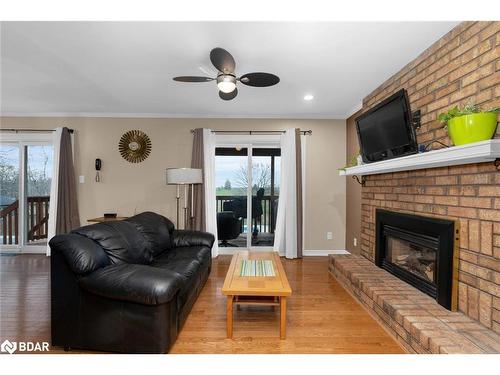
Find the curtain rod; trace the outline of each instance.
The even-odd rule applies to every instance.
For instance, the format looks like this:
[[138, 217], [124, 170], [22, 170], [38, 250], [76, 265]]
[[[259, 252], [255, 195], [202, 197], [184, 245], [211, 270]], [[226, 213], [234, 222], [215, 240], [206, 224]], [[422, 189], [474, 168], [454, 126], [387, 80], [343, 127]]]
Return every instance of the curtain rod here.
[[[19, 132], [53, 132], [56, 130], [54, 129], [29, 129], [17, 128], [19, 129], [13, 128], [0, 128], [0, 131], [6, 131], [18, 133]], [[74, 129], [68, 129], [70, 133], [74, 133]]]
[[[233, 130], [223, 131], [225, 130], [217, 131], [213, 130], [212, 133], [226, 133], [230, 134], [239, 133], [245, 133], [250, 135], [255, 134], [281, 134], [285, 132], [284, 130], [270, 130], [266, 131], [266, 130], [261, 131], [251, 130]], [[306, 135], [312, 135], [312, 130], [306, 130], [304, 131], [300, 131], [301, 134]], [[191, 129], [191, 133], [195, 133], [195, 129]]]

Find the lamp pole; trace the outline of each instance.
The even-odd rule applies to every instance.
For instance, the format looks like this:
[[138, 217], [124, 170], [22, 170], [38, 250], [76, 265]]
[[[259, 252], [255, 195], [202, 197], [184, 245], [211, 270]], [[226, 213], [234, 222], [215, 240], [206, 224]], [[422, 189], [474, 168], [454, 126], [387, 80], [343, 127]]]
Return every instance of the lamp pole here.
[[182, 229], [187, 229], [188, 221], [188, 207], [187, 203], [188, 197], [188, 184], [184, 184], [184, 208], [183, 206], [184, 214], [184, 228]]
[[177, 185], [176, 206], [176, 223], [177, 227], [179, 227], [180, 221], [180, 185]]
[[[179, 229], [181, 225], [180, 211], [181, 199], [181, 185], [184, 185], [183, 219], [184, 225], [184, 229], [188, 229], [190, 222], [193, 222], [194, 216], [193, 204], [194, 196], [193, 188], [194, 184], [201, 184], [203, 181], [202, 169], [192, 168], [166, 168], [166, 181], [167, 185], [176, 185], [177, 190], [176, 199], [177, 206], [176, 211], [177, 220], [176, 224]], [[191, 199], [191, 209], [188, 208], [188, 199]], [[191, 194], [189, 194], [188, 190], [191, 186]]]
[[194, 184], [191, 184], [191, 201], [190, 224], [190, 229], [194, 229]]

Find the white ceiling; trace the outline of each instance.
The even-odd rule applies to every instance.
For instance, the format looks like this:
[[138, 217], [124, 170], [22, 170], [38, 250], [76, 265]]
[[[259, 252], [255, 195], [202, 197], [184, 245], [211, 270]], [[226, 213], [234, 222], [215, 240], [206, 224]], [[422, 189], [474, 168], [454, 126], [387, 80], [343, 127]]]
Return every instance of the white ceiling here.
[[[333, 22], [329, 23], [243, 22], [20, 22], [1, 22], [1, 109], [3, 115], [48, 116], [52, 115], [85, 116], [186, 117], [346, 118], [358, 107], [365, 96], [455, 26], [459, 22]], [[217, 74], [209, 59], [209, 51], [216, 46], [225, 48], [235, 57], [237, 75], [262, 70], [278, 75], [282, 81], [275, 87], [257, 88], [239, 85], [239, 95], [234, 101], [226, 102], [219, 99], [215, 82], [201, 83], [177, 83], [171, 78], [180, 75], [206, 75], [203, 70], [213, 75]], [[303, 100], [305, 93], [316, 97], [310, 103]]]

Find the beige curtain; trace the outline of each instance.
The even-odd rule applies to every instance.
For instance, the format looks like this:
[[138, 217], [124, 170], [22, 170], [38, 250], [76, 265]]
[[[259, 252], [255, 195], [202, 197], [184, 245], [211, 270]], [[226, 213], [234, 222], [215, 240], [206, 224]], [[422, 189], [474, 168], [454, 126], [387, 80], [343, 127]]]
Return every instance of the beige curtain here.
[[304, 187], [302, 179], [303, 167], [302, 162], [303, 148], [300, 129], [288, 129], [280, 136], [281, 154], [281, 168], [279, 200], [275, 233], [274, 250], [278, 251], [288, 259], [301, 258], [303, 254], [303, 200], [302, 196]]
[[61, 134], [59, 164], [58, 183], [57, 200], [56, 217], [55, 234], [61, 234], [68, 233], [73, 229], [78, 228], [80, 225], [75, 178], [71, 137], [69, 129], [64, 127]]
[[296, 198], [297, 220], [297, 257], [302, 259], [303, 251], [303, 205], [302, 198], [303, 200], [302, 179], [302, 158], [301, 137], [301, 133], [300, 129], [296, 128], [295, 131], [296, 165]]
[[[193, 186], [193, 208], [194, 218], [189, 224], [189, 228], [193, 230], [198, 230], [205, 231], [206, 229], [205, 207], [204, 196], [204, 184], [198, 184]], [[204, 169], [204, 156], [203, 133], [203, 129], [199, 128], [194, 130], [193, 144], [191, 166], [193, 168]], [[189, 207], [191, 204], [191, 200], [189, 200]], [[190, 206], [188, 212], [192, 211]], [[190, 189], [190, 195], [191, 193], [191, 187]]]

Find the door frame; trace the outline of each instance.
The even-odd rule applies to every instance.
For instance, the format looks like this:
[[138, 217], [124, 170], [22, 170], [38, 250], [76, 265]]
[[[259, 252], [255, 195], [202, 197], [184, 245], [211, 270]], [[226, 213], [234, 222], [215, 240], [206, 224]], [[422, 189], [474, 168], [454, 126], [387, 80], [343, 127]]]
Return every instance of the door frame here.
[[53, 133], [37, 133], [24, 133], [2, 134], [0, 144], [16, 145], [19, 149], [19, 176], [18, 197], [19, 201], [18, 232], [19, 233], [18, 244], [6, 245], [0, 244], [0, 253], [33, 254], [47, 254], [47, 245], [27, 245], [27, 234], [25, 231], [27, 223], [27, 219], [25, 214], [26, 206], [26, 156], [25, 147], [32, 145], [42, 145], [53, 146]]
[[219, 247], [219, 254], [231, 254], [235, 251], [245, 250], [258, 251], [262, 251], [266, 252], [275, 250], [273, 246], [251, 246], [252, 208], [252, 166], [253, 148], [281, 148], [281, 138], [279, 134], [253, 135], [245, 134], [241, 135], [227, 134], [216, 134], [216, 142], [215, 148], [234, 148], [236, 147], [247, 148], [247, 181], [249, 182], [247, 188], [247, 235], [246, 242], [247, 246], [244, 248], [223, 248]]

